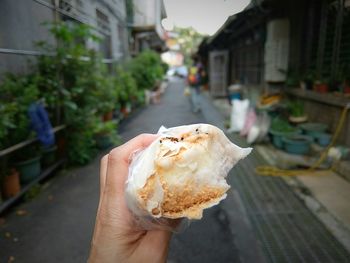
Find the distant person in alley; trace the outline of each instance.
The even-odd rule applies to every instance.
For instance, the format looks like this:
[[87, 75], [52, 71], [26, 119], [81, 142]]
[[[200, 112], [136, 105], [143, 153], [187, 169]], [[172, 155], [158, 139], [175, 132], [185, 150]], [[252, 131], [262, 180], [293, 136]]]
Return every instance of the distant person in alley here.
[[192, 58], [193, 61], [193, 65], [189, 68], [188, 72], [188, 84], [190, 88], [191, 96], [191, 105], [192, 111], [196, 113], [200, 111], [201, 110], [200, 103], [200, 89], [202, 81], [202, 76], [203, 78], [204, 72], [203, 67], [198, 57], [199, 56], [193, 55]]

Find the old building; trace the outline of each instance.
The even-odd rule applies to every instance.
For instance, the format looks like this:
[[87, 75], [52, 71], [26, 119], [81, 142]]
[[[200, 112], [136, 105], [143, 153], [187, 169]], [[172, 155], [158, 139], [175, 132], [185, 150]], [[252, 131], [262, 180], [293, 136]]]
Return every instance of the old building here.
[[341, 0], [303, 1], [288, 1], [261, 0], [253, 2], [242, 12], [230, 17], [218, 32], [203, 43], [199, 51], [203, 57], [208, 57], [212, 63], [224, 63], [223, 69], [226, 77], [220, 80], [224, 85], [220, 86], [224, 89], [227, 85], [236, 81], [251, 85], [265, 86], [266, 83], [284, 83], [290, 76], [303, 78], [311, 74], [318, 78], [337, 78], [337, 72], [344, 72], [346, 66], [350, 64], [350, 53], [348, 52], [350, 43], [350, 2]]
[[[350, 82], [350, 0], [289, 0], [285, 1], [269, 0], [253, 0], [244, 11], [230, 17], [222, 27], [211, 37], [207, 39], [200, 45], [199, 52], [204, 61], [207, 61], [211, 94], [215, 96], [226, 96], [228, 92], [228, 85], [239, 82], [244, 85], [246, 90], [260, 94], [275, 91], [283, 91], [293, 98], [299, 98], [305, 102], [306, 112], [309, 116], [310, 121], [327, 123], [331, 131], [334, 131], [342, 110], [349, 100], [345, 93], [349, 92]], [[350, 117], [348, 119], [339, 142], [349, 145]]]
[[164, 41], [166, 38], [166, 34], [164, 30], [161, 25], [162, 19], [166, 17], [166, 14], [164, 4], [162, 0], [150, 0], [146, 1], [140, 0], [133, 0], [133, 20], [131, 24], [132, 40], [131, 50], [134, 55], [146, 49], [152, 49], [160, 52], [164, 51], [166, 47]]
[[129, 56], [127, 17], [125, 4], [125, 0], [90, 0], [86, 1], [78, 0], [5, 0], [0, 2], [0, 74], [6, 72], [11, 72], [15, 73], [22, 72], [27, 70], [27, 60], [41, 53], [35, 42], [46, 40], [52, 43], [54, 40], [49, 34], [43, 23], [61, 20], [70, 23], [82, 23], [91, 26], [96, 34], [103, 40], [97, 45], [90, 43], [87, 44], [103, 53], [105, 63], [113, 63], [121, 60]]

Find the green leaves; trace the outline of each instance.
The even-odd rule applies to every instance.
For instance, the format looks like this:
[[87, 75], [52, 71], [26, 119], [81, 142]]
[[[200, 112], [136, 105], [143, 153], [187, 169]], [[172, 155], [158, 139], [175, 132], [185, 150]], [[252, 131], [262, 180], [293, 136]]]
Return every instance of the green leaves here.
[[[29, 126], [27, 111], [30, 104], [44, 98], [51, 121], [54, 125], [61, 124], [67, 124], [68, 157], [72, 164], [83, 164], [89, 161], [95, 154], [96, 150], [94, 137], [96, 133], [109, 133], [117, 141], [116, 123], [102, 123], [100, 118], [103, 114], [122, 106], [138, 104], [144, 101], [144, 90], [153, 89], [156, 81], [164, 75], [164, 69], [159, 54], [152, 51], [143, 52], [124, 67], [120, 67], [111, 75], [107, 67], [102, 61], [102, 57], [94, 50], [87, 48], [85, 44], [88, 40], [99, 41], [99, 37], [92, 33], [91, 28], [85, 25], [61, 22], [55, 24], [45, 23], [53, 37], [58, 41], [54, 44], [42, 41], [36, 44], [41, 50], [45, 51], [45, 55], [37, 57], [37, 62], [33, 69], [35, 73], [24, 76], [6, 75], [0, 87], [0, 149], [11, 146], [32, 136]], [[53, 116], [61, 116], [55, 120]]]
[[110, 134], [117, 131], [117, 123], [114, 121], [103, 122], [101, 121], [96, 121], [96, 126], [94, 128], [94, 133], [97, 134]]
[[125, 104], [131, 100], [134, 95], [135, 97], [138, 91], [137, 85], [132, 75], [129, 71], [127, 71], [121, 67], [118, 67], [116, 71], [116, 75], [113, 79], [113, 84], [115, 92], [115, 96], [116, 96], [121, 105], [125, 106]]
[[129, 67], [131, 73], [137, 84], [137, 88], [142, 90], [149, 89], [153, 89], [156, 81], [163, 77], [164, 71], [160, 57], [156, 52], [148, 50], [143, 52], [136, 57], [130, 62]]
[[39, 98], [39, 91], [37, 85], [38, 78], [37, 75], [17, 76], [8, 73], [4, 78], [2, 83], [0, 86], [0, 114], [1, 118], [0, 125], [0, 149], [8, 147], [18, 143], [28, 138], [31, 134], [29, 127], [29, 119], [27, 112], [29, 105], [38, 100]]
[[300, 100], [296, 100], [292, 101], [289, 101], [288, 104], [288, 109], [290, 112], [291, 116], [296, 117], [300, 117], [305, 115], [304, 107], [304, 103]]

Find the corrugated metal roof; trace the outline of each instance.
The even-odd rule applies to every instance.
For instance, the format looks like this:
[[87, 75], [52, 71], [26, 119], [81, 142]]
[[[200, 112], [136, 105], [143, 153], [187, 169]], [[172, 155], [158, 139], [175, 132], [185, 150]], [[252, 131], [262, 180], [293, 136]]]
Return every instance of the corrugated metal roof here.
[[225, 22], [218, 30], [215, 34], [214, 34], [207, 40], [207, 44], [209, 44], [213, 42], [224, 30], [230, 23], [237, 19], [237, 16], [246, 12], [261, 5], [265, 0], [251, 0], [251, 1], [243, 11], [236, 14], [230, 16]]

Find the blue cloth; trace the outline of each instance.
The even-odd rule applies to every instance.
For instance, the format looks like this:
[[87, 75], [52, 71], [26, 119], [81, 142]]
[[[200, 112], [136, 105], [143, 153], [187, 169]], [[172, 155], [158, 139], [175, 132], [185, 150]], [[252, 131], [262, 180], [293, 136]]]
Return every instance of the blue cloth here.
[[41, 103], [34, 103], [32, 104], [31, 104], [28, 110], [28, 114], [31, 122], [31, 126], [32, 128], [37, 134], [39, 141], [46, 147], [53, 145], [55, 142], [55, 137], [53, 131], [52, 126], [49, 119], [48, 114], [44, 107]]

